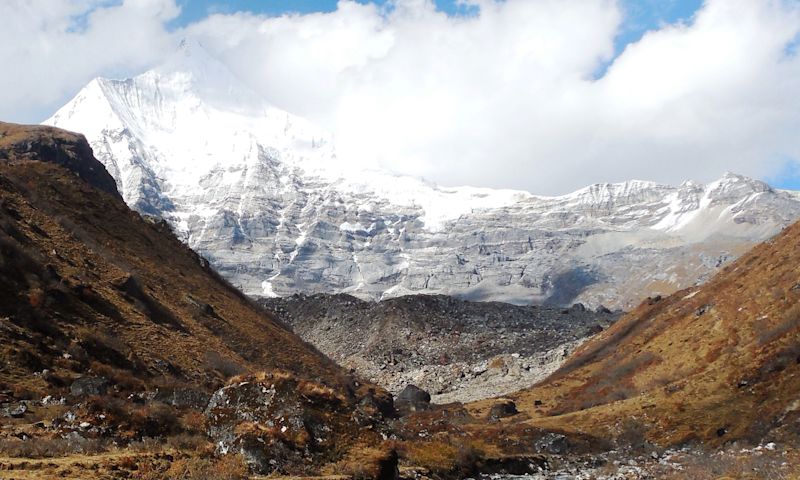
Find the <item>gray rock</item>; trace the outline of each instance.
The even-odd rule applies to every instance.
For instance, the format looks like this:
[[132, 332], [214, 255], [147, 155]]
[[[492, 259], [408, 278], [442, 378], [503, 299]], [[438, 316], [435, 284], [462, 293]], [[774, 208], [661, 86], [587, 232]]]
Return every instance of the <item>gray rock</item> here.
[[15, 406], [10, 406], [4, 409], [3, 408], [3, 412], [6, 417], [13, 418], [20, 418], [24, 417], [28, 410], [28, 406], [24, 403], [20, 403]]
[[226, 386], [213, 394], [205, 411], [208, 428], [207, 432], [221, 454], [241, 453], [254, 473], [265, 474], [284, 471], [286, 466], [307, 464], [316, 455], [328, 455], [337, 448], [337, 441], [341, 439], [347, 429], [352, 429], [355, 425], [382, 428], [378, 422], [379, 414], [371, 418], [363, 411], [357, 410], [356, 404], [349, 402], [344, 394], [319, 384], [298, 379], [284, 372], [275, 372], [250, 376], [240, 382]]
[[493, 418], [504, 418], [516, 415], [519, 413], [517, 409], [516, 404], [511, 400], [507, 399], [503, 399], [492, 405], [490, 411], [489, 416]]
[[70, 392], [72, 396], [78, 397], [82, 397], [106, 394], [112, 383], [106, 377], [81, 377], [74, 381], [70, 386]]
[[413, 385], [407, 385], [397, 396], [395, 400], [395, 406], [399, 412], [403, 415], [413, 412], [426, 410], [430, 408], [431, 397], [429, 393]]
[[163, 402], [178, 408], [184, 408], [205, 409], [208, 405], [211, 395], [198, 389], [185, 388], [165, 391], [158, 393], [155, 398]]

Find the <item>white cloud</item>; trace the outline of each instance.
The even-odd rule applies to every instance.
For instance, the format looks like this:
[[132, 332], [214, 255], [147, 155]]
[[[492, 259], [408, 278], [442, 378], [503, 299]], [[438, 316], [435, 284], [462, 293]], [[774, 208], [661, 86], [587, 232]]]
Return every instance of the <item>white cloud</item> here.
[[3, 0], [0, 4], [0, 17], [3, 21], [0, 30], [0, 64], [4, 67], [0, 79], [0, 118], [14, 121], [31, 122], [43, 120], [92, 78], [99, 75], [128, 75], [137, 73], [162, 57], [164, 52], [174, 49], [174, 39], [165, 29], [165, 23], [176, 17], [180, 11], [173, 0], [129, 0], [121, 1], [99, 0]]
[[400, 172], [424, 176], [445, 184], [469, 184], [523, 188], [539, 193], [560, 193], [593, 182], [643, 178], [676, 183], [688, 177], [706, 181], [729, 169], [762, 178], [774, 175], [789, 157], [800, 158], [800, 60], [785, 49], [800, 34], [800, 4], [795, 0], [709, 0], [690, 23], [664, 26], [631, 45], [609, 66], [604, 78], [594, 79], [599, 67], [612, 58], [614, 37], [624, 28], [624, 11], [612, 0], [557, 1], [553, 0], [469, 0], [462, 3], [479, 7], [479, 15], [449, 18], [426, 0], [394, 0], [391, 10], [342, 0], [335, 12], [272, 18], [246, 14], [214, 15], [171, 36], [163, 24], [177, 13], [173, 0], [149, 0], [102, 7], [89, 17], [85, 31], [70, 32], [70, 16], [100, 2], [72, 1], [53, 9], [51, 1], [23, 2], [38, 8], [35, 21], [18, 0], [11, 0], [12, 8], [0, 5], [0, 17], [15, 14], [20, 26], [16, 32], [0, 32], [0, 42], [28, 49], [28, 54], [0, 47], [0, 61], [18, 61], [27, 70], [0, 80], [0, 116], [26, 107], [22, 97], [38, 107], [75, 90], [93, 74], [141, 69], [163, 55], [180, 34], [198, 38], [246, 82], [277, 106], [321, 123], [335, 133], [343, 161], [380, 165]]

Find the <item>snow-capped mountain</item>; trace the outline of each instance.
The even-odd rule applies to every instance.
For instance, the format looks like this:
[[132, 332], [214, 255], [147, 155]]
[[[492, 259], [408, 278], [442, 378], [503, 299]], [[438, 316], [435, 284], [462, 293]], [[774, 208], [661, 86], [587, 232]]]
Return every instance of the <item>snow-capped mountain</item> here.
[[800, 217], [800, 194], [776, 190], [759, 181], [731, 174], [707, 185], [687, 182], [677, 187], [641, 181], [594, 185], [561, 197], [545, 197], [517, 191], [464, 187], [447, 189], [421, 180], [378, 171], [342, 169], [331, 135], [304, 120], [267, 104], [197, 45], [184, 44], [168, 63], [126, 81], [96, 78], [45, 123], [86, 134], [97, 156], [113, 175], [125, 200], [138, 211], [167, 219], [182, 238], [248, 294], [272, 296], [298, 292], [348, 292], [372, 299], [415, 292], [456, 294], [470, 299], [563, 303], [577, 301], [627, 308], [649, 294], [666, 293], [703, 280], [727, 261]]

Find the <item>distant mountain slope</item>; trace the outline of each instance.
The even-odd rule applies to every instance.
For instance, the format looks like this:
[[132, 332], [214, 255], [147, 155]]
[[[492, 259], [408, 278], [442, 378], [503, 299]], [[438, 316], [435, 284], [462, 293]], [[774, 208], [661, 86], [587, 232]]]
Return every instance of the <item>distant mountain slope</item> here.
[[702, 282], [723, 264], [800, 217], [798, 195], [773, 189], [762, 182], [731, 174], [706, 186], [688, 182], [676, 187], [640, 181], [594, 185], [562, 197], [541, 197], [526, 192], [470, 188], [445, 188], [412, 178], [351, 168], [337, 154], [331, 135], [306, 121], [265, 103], [198, 45], [184, 44], [168, 63], [134, 78], [123, 80], [95, 79], [45, 123], [85, 133], [97, 156], [114, 177], [127, 203], [136, 210], [165, 218], [188, 245], [209, 259], [224, 276], [251, 295], [271, 296], [300, 292], [350, 293], [365, 298], [377, 299], [417, 292], [451, 294], [474, 300], [498, 300], [521, 304], [536, 303], [569, 304], [576, 302], [629, 309], [647, 295], [664, 294]]
[[655, 442], [672, 444], [699, 440], [714, 443], [743, 439], [789, 442], [795, 446], [800, 436], [797, 426], [800, 416], [800, 224], [795, 224], [727, 266], [704, 286], [684, 290], [664, 299], [652, 299], [582, 346], [562, 368], [540, 385], [515, 395], [519, 404], [536, 418], [529, 421], [540, 426], [559, 426], [602, 436], [632, 435]]
[[9, 385], [30, 384], [31, 389], [48, 390], [42, 369], [69, 378], [85, 372], [93, 362], [129, 372], [144, 379], [166, 376], [209, 388], [222, 383], [227, 376], [241, 371], [278, 368], [334, 385], [344, 385], [344, 371], [281, 325], [218, 276], [204, 261], [176, 238], [165, 224], [145, 218], [129, 209], [114, 188], [113, 179], [93, 156], [84, 137], [52, 128], [20, 126], [0, 123], [0, 356], [4, 359], [0, 382]]

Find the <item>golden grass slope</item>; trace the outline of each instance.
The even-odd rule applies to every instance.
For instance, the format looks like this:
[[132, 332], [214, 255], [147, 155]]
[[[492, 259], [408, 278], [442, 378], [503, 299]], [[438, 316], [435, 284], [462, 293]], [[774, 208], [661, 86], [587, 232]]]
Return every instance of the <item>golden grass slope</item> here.
[[[559, 371], [539, 385], [514, 395], [519, 408], [533, 417], [527, 423], [545, 428], [558, 428], [608, 438], [626, 439], [634, 442], [647, 440], [663, 445], [694, 441], [716, 444], [735, 439], [759, 440], [771, 431], [773, 436], [790, 435], [796, 438], [800, 430], [797, 420], [800, 416], [800, 224], [794, 224], [772, 239], [754, 248], [703, 286], [680, 291], [666, 298], [647, 301], [579, 349]], [[488, 403], [474, 405], [473, 410], [484, 411]]]

